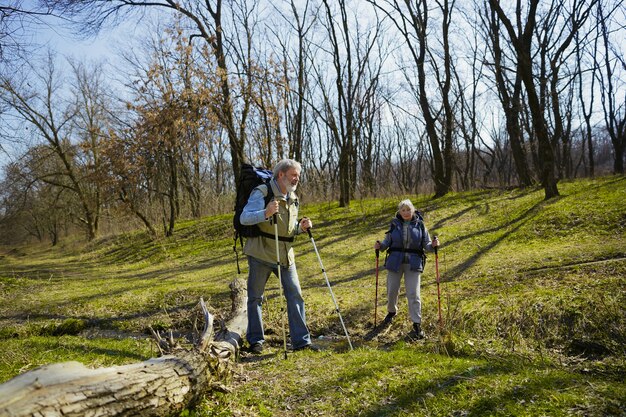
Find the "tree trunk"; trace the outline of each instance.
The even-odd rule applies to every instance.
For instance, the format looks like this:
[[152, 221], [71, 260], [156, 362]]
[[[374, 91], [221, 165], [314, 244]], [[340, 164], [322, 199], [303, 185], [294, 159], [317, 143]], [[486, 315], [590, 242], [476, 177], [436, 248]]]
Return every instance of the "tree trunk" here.
[[[409, 1], [405, 0], [408, 14], [410, 18], [411, 29], [415, 33], [411, 33], [403, 26], [408, 22], [394, 22], [404, 36], [416, 67], [418, 82], [417, 92], [418, 103], [423, 115], [426, 132], [431, 146], [432, 158], [432, 173], [435, 186], [435, 198], [442, 197], [452, 190], [451, 177], [451, 167], [446, 167], [446, 163], [452, 163], [451, 150], [446, 148], [450, 138], [443, 139], [444, 150], [441, 149], [439, 136], [437, 130], [437, 121], [433, 113], [427, 89], [426, 74], [427, 41], [428, 9], [426, 0], [422, 0], [414, 4]], [[442, 94], [444, 100], [448, 100], [445, 90]], [[412, 42], [416, 39], [416, 45]], [[449, 133], [450, 128], [447, 124]]]
[[[512, 83], [507, 79], [505, 74], [506, 66], [503, 60], [503, 52], [500, 45], [500, 35], [499, 22], [496, 14], [492, 9], [485, 10], [488, 34], [491, 41], [492, 52], [494, 60], [494, 70], [495, 80], [506, 121], [506, 127], [520, 187], [527, 187], [532, 185], [533, 181], [529, 170], [525, 151], [523, 145], [523, 136], [520, 124], [522, 101], [521, 92], [521, 81], [519, 68], [515, 73], [515, 79]], [[508, 85], [513, 85], [513, 92], [509, 91]]]
[[247, 323], [245, 286], [236, 281], [231, 284], [231, 297], [233, 301], [233, 317], [225, 328], [213, 338], [213, 319], [201, 299], [200, 303], [205, 316], [205, 329], [198, 343], [191, 349], [176, 348], [172, 339], [168, 343], [155, 333], [160, 348], [171, 350], [170, 354], [133, 364], [106, 368], [90, 369], [77, 362], [58, 363], [41, 367], [16, 377], [0, 386], [0, 415], [10, 417], [33, 416], [128, 416], [132, 415], [151, 416], [168, 416], [194, 406], [219, 380], [226, 367], [220, 365], [236, 357]]
[[554, 150], [546, 124], [541, 101], [534, 84], [533, 67], [533, 57], [531, 53], [532, 34], [536, 23], [536, 12], [539, 0], [532, 0], [529, 5], [527, 21], [523, 31], [520, 35], [516, 34], [514, 27], [496, 0], [489, 0], [489, 4], [507, 30], [515, 51], [518, 69], [527, 94], [528, 105], [532, 120], [532, 127], [537, 139], [539, 160], [539, 175], [546, 200], [559, 195], [557, 184], [558, 180], [555, 174], [556, 163]]

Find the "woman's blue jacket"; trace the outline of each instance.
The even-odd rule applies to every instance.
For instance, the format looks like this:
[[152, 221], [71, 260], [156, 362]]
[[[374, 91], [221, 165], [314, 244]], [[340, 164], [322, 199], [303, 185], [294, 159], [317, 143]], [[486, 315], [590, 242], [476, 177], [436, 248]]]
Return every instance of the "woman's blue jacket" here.
[[422, 272], [425, 264], [425, 251], [433, 251], [430, 237], [421, 217], [416, 212], [409, 223], [408, 229], [409, 235], [408, 245], [405, 246], [403, 236], [403, 229], [404, 221], [399, 214], [391, 222], [390, 228], [381, 244], [381, 250], [387, 250], [387, 257], [385, 263], [387, 269], [399, 273], [401, 265], [405, 262], [405, 255], [408, 255], [408, 262], [412, 271]]

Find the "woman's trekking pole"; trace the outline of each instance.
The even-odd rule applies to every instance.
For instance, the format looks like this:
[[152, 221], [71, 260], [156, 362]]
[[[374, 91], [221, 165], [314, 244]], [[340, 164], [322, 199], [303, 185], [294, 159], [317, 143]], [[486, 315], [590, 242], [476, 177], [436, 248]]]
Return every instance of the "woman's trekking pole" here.
[[275, 238], [275, 242], [277, 263], [277, 270], [279, 282], [279, 297], [283, 299], [282, 306], [281, 318], [283, 338], [284, 358], [287, 359], [287, 344], [286, 339], [285, 316], [284, 302], [285, 304], [284, 296], [282, 288], [282, 282], [281, 269], [279, 249], [279, 240], [277, 220], [277, 215], [275, 212], [273, 216]]
[[328, 287], [337, 312], [351, 350], [354, 350], [347, 330], [340, 312], [338, 304], [336, 300], [328, 278], [324, 267], [318, 250], [311, 232], [310, 227], [307, 231], [310, 238], [317, 256], [321, 269], [326, 281]]
[[440, 281], [439, 269], [438, 256], [438, 246], [436, 246], [435, 248], [434, 246], [435, 256], [436, 279], [437, 284], [438, 302], [439, 327], [441, 331], [443, 327], [442, 315], [441, 308], [441, 304]]
[[[374, 328], [376, 328], [377, 320], [377, 304], [378, 294], [379, 272], [379, 249], [375, 249], [376, 263], [376, 268], [375, 270], [376, 274], [375, 295], [375, 303], [374, 322]], [[377, 243], [379, 243], [378, 240]]]

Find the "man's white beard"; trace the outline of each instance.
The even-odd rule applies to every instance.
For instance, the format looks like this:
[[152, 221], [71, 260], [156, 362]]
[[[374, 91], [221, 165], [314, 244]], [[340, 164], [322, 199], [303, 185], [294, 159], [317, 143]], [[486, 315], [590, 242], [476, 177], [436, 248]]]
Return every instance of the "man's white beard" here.
[[293, 185], [286, 177], [281, 178], [277, 181], [283, 186], [286, 191], [286, 195], [292, 192], [295, 192], [296, 189], [298, 184]]

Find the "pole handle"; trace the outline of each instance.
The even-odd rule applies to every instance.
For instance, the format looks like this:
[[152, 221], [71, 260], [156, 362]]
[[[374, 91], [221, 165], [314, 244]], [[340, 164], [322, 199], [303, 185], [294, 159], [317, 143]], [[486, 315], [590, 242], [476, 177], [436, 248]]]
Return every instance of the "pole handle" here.
[[[279, 203], [287, 201], [283, 198], [280, 198], [276, 196], [274, 196], [273, 201], [275, 201]], [[277, 224], [278, 218], [278, 212], [277, 212], [272, 215], [274, 225], [275, 224]]]
[[309, 228], [305, 230], [307, 231], [309, 238], [313, 239], [312, 234], [310, 229], [312, 228]]
[[[380, 250], [379, 249], [375, 249], [375, 252], [376, 258], [379, 258], [379, 254]], [[380, 243], [381, 242], [377, 240], [376, 243]]]
[[[437, 257], [438, 253], [438, 246], [435, 246], [434, 249], [435, 254]], [[438, 238], [437, 235], [434, 235], [434, 239], [437, 239]]]

